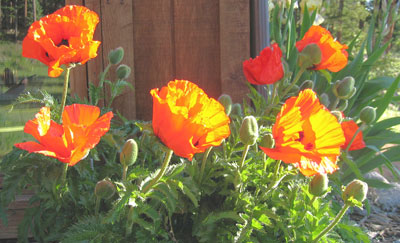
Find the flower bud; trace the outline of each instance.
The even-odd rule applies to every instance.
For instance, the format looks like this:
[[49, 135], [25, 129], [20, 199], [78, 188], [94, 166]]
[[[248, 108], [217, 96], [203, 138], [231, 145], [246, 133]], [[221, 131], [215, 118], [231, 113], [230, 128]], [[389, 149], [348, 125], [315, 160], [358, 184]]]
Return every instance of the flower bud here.
[[341, 111], [343, 111], [347, 108], [348, 104], [348, 100], [340, 100], [340, 101], [336, 109], [336, 110]]
[[299, 91], [300, 90], [298, 85], [294, 85], [290, 90], [289, 93], [292, 93], [297, 94]]
[[138, 146], [135, 140], [133, 139], [128, 139], [125, 143], [120, 154], [120, 161], [122, 165], [126, 167], [132, 165], [136, 162], [138, 154]]
[[256, 119], [252, 116], [246, 116], [243, 120], [242, 124], [239, 131], [239, 136], [242, 143], [246, 145], [254, 145], [258, 137], [258, 125]]
[[232, 106], [232, 100], [230, 96], [226, 94], [222, 94], [218, 99], [219, 102], [223, 105], [225, 109], [225, 113], [229, 116], [230, 112], [231, 114]]
[[346, 204], [350, 203], [352, 207], [353, 206], [354, 206], [350, 199], [352, 197], [357, 200], [357, 201], [362, 202], [364, 201], [367, 195], [368, 187], [367, 183], [364, 182], [359, 180], [355, 179], [347, 185], [342, 195], [342, 198]]
[[124, 49], [121, 47], [117, 47], [119, 48], [114, 49], [109, 52], [108, 58], [110, 63], [115, 65], [121, 62], [124, 56]]
[[274, 148], [275, 144], [275, 141], [272, 134], [270, 133], [268, 133], [264, 135], [261, 139], [259, 145], [260, 147], [269, 148]]
[[131, 72], [131, 68], [128, 66], [124, 64], [120, 65], [119, 65], [116, 71], [117, 75], [118, 78], [121, 79], [127, 79], [129, 76]]
[[333, 90], [332, 90], [336, 97], [337, 97], [340, 99], [348, 99], [352, 97], [355, 93], [356, 92], [356, 88], [354, 87], [355, 83], [355, 81], [353, 77], [349, 76], [341, 80], [336, 81], [334, 85], [333, 86]]
[[341, 111], [338, 111], [334, 110], [336, 111], [331, 111], [331, 114], [334, 115], [337, 119], [340, 124], [343, 120], [343, 115]]
[[323, 174], [316, 174], [312, 180], [309, 185], [309, 191], [312, 195], [320, 197], [326, 193], [328, 188], [328, 178], [326, 174], [322, 173]]
[[317, 44], [312, 43], [304, 47], [304, 48], [298, 56], [298, 64], [300, 67], [307, 68], [311, 68], [315, 65], [316, 65], [320, 63], [322, 58], [322, 54], [320, 48]]
[[306, 80], [301, 84], [299, 89], [301, 90], [308, 89], [312, 89], [314, 84], [312, 80]]
[[367, 106], [363, 108], [360, 113], [360, 120], [366, 124], [368, 125], [375, 121], [376, 117], [376, 113], [375, 108], [368, 106]]
[[115, 185], [108, 179], [104, 179], [96, 183], [95, 192], [96, 197], [104, 199], [108, 199], [112, 197], [116, 191]]
[[328, 107], [330, 104], [329, 96], [325, 93], [322, 93], [319, 98], [321, 104], [322, 104], [326, 107]]
[[236, 103], [232, 105], [231, 114], [232, 115], [241, 116], [243, 115], [241, 105], [238, 103]]

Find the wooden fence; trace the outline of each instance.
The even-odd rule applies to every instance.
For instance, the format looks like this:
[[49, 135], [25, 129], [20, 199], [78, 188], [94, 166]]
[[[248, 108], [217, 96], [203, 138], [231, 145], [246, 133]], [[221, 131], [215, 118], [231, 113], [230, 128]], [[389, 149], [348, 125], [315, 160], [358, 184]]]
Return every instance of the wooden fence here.
[[71, 75], [71, 91], [82, 98], [87, 96], [88, 82], [98, 83], [100, 73], [107, 64], [107, 56], [109, 51], [119, 46], [123, 47], [125, 51], [125, 57], [123, 62], [132, 68], [132, 74], [128, 81], [135, 87], [134, 91], [127, 91], [113, 102], [113, 107], [129, 119], [137, 119], [150, 120], [152, 115], [152, 100], [149, 93], [150, 89], [166, 85], [168, 81], [175, 79], [186, 79], [196, 83], [211, 97], [218, 98], [221, 93], [229, 93], [235, 102], [241, 102], [247, 91], [245, 80], [242, 70], [242, 62], [250, 57], [250, 0], [66, 0], [66, 4], [73, 4], [84, 5], [99, 14], [100, 22], [96, 30], [94, 39], [102, 42], [97, 58], [91, 60], [85, 65], [74, 69]]

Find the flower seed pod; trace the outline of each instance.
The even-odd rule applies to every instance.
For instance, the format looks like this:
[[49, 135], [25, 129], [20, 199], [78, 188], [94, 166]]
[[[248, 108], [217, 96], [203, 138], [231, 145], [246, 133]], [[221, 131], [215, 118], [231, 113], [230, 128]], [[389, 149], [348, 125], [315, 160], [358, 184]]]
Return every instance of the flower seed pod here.
[[328, 189], [328, 178], [326, 174], [324, 173], [320, 174], [316, 174], [309, 184], [309, 191], [312, 195], [320, 197], [326, 193]]
[[319, 98], [321, 104], [322, 104], [326, 107], [328, 107], [330, 104], [329, 96], [325, 93], [322, 93]]
[[243, 114], [241, 106], [239, 103], [236, 103], [232, 105], [231, 113], [232, 117], [233, 115], [238, 116], [242, 116]]
[[300, 91], [306, 89], [313, 89], [313, 86], [314, 84], [312, 80], [305, 80], [300, 86]]
[[321, 50], [319, 46], [317, 44], [311, 43], [304, 47], [304, 49], [299, 53], [298, 58], [298, 64], [300, 67], [307, 68], [305, 69], [311, 68], [315, 65], [319, 64], [321, 62], [322, 56]]
[[259, 135], [258, 134], [258, 125], [256, 120], [255, 117], [251, 116], [246, 116], [243, 120], [242, 124], [239, 131], [239, 136], [242, 143], [246, 145], [254, 145], [256, 142]]
[[128, 66], [124, 64], [120, 65], [119, 65], [116, 71], [117, 75], [118, 78], [121, 79], [127, 79], [129, 76], [131, 72], [131, 68]]
[[337, 97], [340, 99], [348, 99], [352, 97], [355, 93], [356, 92], [356, 88], [353, 86], [355, 85], [355, 81], [353, 77], [349, 76], [341, 80], [336, 81], [334, 85], [332, 90], [336, 97]]
[[133, 139], [128, 139], [125, 143], [120, 154], [120, 160], [121, 164], [125, 167], [132, 165], [136, 162], [138, 155], [138, 146], [135, 140]]
[[368, 106], [367, 106], [363, 108], [360, 113], [360, 120], [366, 124], [368, 125], [375, 121], [376, 117], [376, 112], [375, 108]]
[[109, 52], [108, 58], [110, 63], [115, 65], [121, 62], [124, 56], [124, 49], [121, 47], [117, 47], [119, 48], [114, 49]]
[[269, 148], [274, 148], [275, 144], [275, 141], [273, 137], [272, 133], [268, 133], [266, 134], [262, 137], [260, 142], [259, 145], [260, 147]]
[[342, 198], [346, 204], [350, 204], [351, 206], [355, 206], [351, 200], [348, 200], [352, 197], [357, 200], [357, 201], [362, 202], [364, 201], [367, 195], [368, 187], [367, 183], [364, 182], [359, 180], [355, 179], [347, 185], [342, 195]]
[[104, 199], [108, 199], [112, 197], [116, 191], [115, 185], [108, 179], [104, 179], [96, 183], [95, 192], [96, 197]]
[[223, 105], [225, 109], [225, 113], [229, 116], [230, 112], [231, 114], [232, 106], [232, 100], [230, 96], [226, 94], [222, 94], [218, 99], [219, 102]]

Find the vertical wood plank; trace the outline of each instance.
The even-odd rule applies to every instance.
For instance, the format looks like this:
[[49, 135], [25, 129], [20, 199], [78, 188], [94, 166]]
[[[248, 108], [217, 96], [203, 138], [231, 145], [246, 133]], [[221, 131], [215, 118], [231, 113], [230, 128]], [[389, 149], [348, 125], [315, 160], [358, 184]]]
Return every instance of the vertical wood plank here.
[[[71, 96], [76, 95], [82, 99], [86, 97], [87, 97], [88, 92], [87, 85], [87, 69], [86, 65], [78, 65], [70, 71], [70, 92]], [[65, 1], [66, 5], [84, 5], [84, 1], [82, 0], [67, 0]]]
[[246, 79], [243, 73], [242, 62], [250, 57], [250, 4], [248, 0], [219, 0], [220, 15], [220, 41], [221, 55], [220, 59], [221, 79], [221, 84], [222, 92], [228, 94], [232, 97], [234, 102], [242, 103], [243, 99], [248, 91], [246, 84]]
[[176, 69], [176, 78], [181, 79], [187, 79], [197, 84], [210, 96], [216, 98], [221, 94], [220, 53], [219, 6], [219, 1], [211, 0], [174, 0], [174, 13]]
[[[132, 70], [132, 75], [126, 80], [129, 82], [135, 87], [135, 82], [134, 75], [135, 71], [134, 64], [134, 51], [133, 44], [134, 40], [133, 35], [133, 2], [126, 0], [122, 1], [110, 0], [107, 1], [103, 0], [101, 1], [102, 31], [103, 61], [106, 65], [108, 63], [107, 56], [110, 50], [120, 46], [124, 47], [125, 54], [122, 63], [128, 65]], [[136, 117], [135, 91], [128, 89], [126, 91], [114, 100], [112, 106], [115, 112], [119, 111], [122, 114], [129, 119], [135, 119]], [[110, 75], [111, 80], [116, 80], [113, 70], [111, 68]], [[107, 103], [107, 98], [105, 102]]]
[[133, 15], [134, 21], [134, 39], [135, 61], [136, 94], [137, 110], [137, 118], [144, 120], [151, 120], [152, 116], [152, 99], [149, 91], [153, 88], [160, 88], [175, 78], [174, 63], [174, 54], [173, 31], [172, 27], [173, 23], [173, 6], [172, 0], [154, 0], [150, 1], [134, 0], [134, 11]]

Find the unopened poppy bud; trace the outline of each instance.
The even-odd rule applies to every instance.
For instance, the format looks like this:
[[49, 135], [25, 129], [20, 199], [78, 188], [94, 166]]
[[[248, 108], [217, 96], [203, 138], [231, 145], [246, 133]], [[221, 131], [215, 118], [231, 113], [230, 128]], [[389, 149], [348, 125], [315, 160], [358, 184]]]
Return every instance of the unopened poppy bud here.
[[331, 111], [331, 114], [334, 115], [337, 119], [340, 124], [343, 120], [343, 115], [341, 111], [338, 111], [334, 110], [336, 111]]
[[325, 93], [323, 93], [321, 94], [319, 99], [321, 104], [322, 104], [326, 107], [328, 107], [330, 104], [329, 96]]
[[131, 68], [128, 66], [124, 64], [120, 65], [119, 65], [116, 71], [117, 77], [120, 79], [127, 79], [129, 76], [131, 72]]
[[117, 47], [119, 48], [114, 49], [109, 52], [108, 58], [110, 63], [115, 65], [121, 62], [124, 56], [124, 49], [121, 47]]
[[352, 197], [357, 200], [357, 201], [362, 202], [364, 201], [367, 195], [368, 187], [367, 183], [364, 182], [359, 180], [355, 179], [347, 185], [342, 195], [342, 198], [346, 204], [351, 204], [349, 205], [354, 206], [351, 200], [348, 200]]
[[120, 154], [120, 161], [123, 166], [128, 166], [132, 165], [136, 162], [138, 155], [138, 146], [135, 140], [133, 139], [128, 139], [125, 143]]
[[242, 143], [246, 145], [252, 145], [256, 143], [258, 136], [258, 125], [256, 120], [255, 117], [251, 116], [246, 116], [243, 120], [242, 124], [239, 131], [239, 136]]
[[304, 47], [304, 48], [298, 56], [298, 64], [299, 66], [307, 69], [307, 68], [311, 68], [315, 65], [319, 64], [321, 62], [322, 56], [321, 50], [319, 46], [316, 44], [312, 43]]
[[228, 116], [231, 112], [232, 108], [232, 100], [230, 96], [226, 94], [222, 94], [218, 99], [219, 102], [223, 105], [225, 109], [225, 112]]
[[326, 174], [322, 173], [323, 174], [316, 174], [309, 184], [309, 191], [312, 195], [320, 197], [326, 193], [328, 189], [328, 178]]
[[334, 85], [333, 86], [333, 90], [332, 90], [336, 97], [337, 97], [340, 99], [348, 99], [352, 97], [355, 93], [356, 92], [356, 88], [354, 87], [355, 83], [355, 81], [353, 77], [349, 76], [341, 80], [336, 81]]
[[263, 137], [262, 137], [260, 141], [259, 146], [265, 148], [274, 148], [275, 144], [275, 141], [272, 134], [270, 133], [265, 134]]
[[375, 121], [376, 117], [376, 113], [375, 108], [368, 106], [367, 106], [363, 108], [360, 113], [360, 120], [366, 124], [368, 125]]
[[348, 104], [348, 100], [340, 100], [340, 101], [336, 109], [336, 110], [341, 111], [343, 111], [347, 108]]
[[289, 93], [292, 93], [297, 94], [299, 91], [300, 90], [298, 85], [294, 85], [290, 90]]
[[236, 103], [232, 105], [231, 114], [232, 115], [241, 116], [243, 115], [241, 105], [238, 103]]
[[314, 84], [312, 80], [306, 80], [301, 84], [299, 89], [301, 90], [308, 89], [312, 89]]
[[104, 199], [108, 199], [112, 197], [115, 194], [116, 190], [115, 185], [108, 179], [104, 179], [98, 182], [97, 183], [95, 187], [95, 193], [96, 197]]

